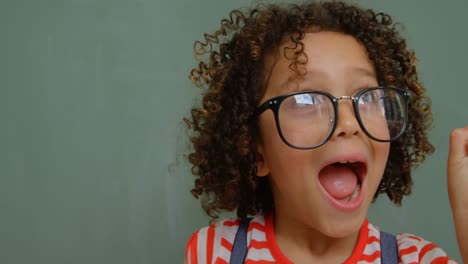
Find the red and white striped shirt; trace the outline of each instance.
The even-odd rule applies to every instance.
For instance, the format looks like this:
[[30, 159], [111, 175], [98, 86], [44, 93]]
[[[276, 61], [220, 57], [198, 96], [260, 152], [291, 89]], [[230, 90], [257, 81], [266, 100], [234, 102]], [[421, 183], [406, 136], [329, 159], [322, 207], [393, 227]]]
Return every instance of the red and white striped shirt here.
[[[225, 219], [203, 228], [194, 233], [187, 244], [186, 253], [186, 264], [228, 264], [232, 249], [232, 245], [238, 228], [240, 223], [239, 219]], [[288, 264], [292, 263], [281, 251], [275, 239], [274, 232], [272, 214], [270, 214], [266, 217], [259, 215], [252, 219], [248, 227], [247, 240], [248, 249], [245, 264], [266, 264], [277, 263]], [[399, 264], [413, 264], [422, 263], [427, 264], [450, 263], [458, 263], [448, 258], [446, 253], [433, 243], [416, 236], [406, 233], [397, 235], [397, 241], [399, 253]], [[357, 264], [377, 264], [381, 263], [380, 244], [380, 230], [366, 220], [360, 230], [358, 241], [351, 256], [343, 264], [359, 263]]]

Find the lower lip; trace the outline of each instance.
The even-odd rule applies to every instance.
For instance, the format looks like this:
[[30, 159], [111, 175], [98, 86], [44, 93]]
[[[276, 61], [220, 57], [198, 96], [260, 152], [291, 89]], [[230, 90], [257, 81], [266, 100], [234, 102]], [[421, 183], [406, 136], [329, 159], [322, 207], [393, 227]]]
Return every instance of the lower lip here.
[[343, 201], [338, 200], [333, 197], [325, 190], [323, 186], [319, 183], [320, 188], [326, 199], [332, 206], [341, 211], [347, 212], [351, 212], [356, 210], [361, 207], [362, 204], [364, 199], [364, 191], [366, 188], [366, 182], [365, 177], [362, 178], [360, 190], [358, 195], [354, 200], [349, 202]]

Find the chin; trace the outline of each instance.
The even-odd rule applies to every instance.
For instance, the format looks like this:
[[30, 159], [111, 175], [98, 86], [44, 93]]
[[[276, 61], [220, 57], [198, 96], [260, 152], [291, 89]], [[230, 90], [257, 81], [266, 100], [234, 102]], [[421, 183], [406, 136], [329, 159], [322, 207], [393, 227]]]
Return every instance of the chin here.
[[323, 220], [322, 228], [321, 232], [325, 235], [332, 238], [342, 238], [358, 234], [366, 218], [366, 214], [361, 213], [361, 214], [350, 216], [351, 215], [343, 216], [336, 216], [328, 218]]

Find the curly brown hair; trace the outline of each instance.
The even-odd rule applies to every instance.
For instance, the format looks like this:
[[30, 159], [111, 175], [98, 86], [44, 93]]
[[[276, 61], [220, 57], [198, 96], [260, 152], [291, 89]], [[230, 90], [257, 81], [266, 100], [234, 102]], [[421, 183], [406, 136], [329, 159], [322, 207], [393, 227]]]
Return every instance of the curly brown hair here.
[[411, 90], [415, 95], [410, 102], [407, 132], [397, 140], [391, 143], [389, 157], [382, 180], [375, 194], [374, 199], [381, 193], [386, 193], [395, 204], [400, 205], [404, 195], [410, 195], [412, 188], [411, 168], [421, 163], [434, 149], [427, 137], [427, 133], [432, 123], [432, 116], [429, 98], [424, 95], [425, 90], [419, 81], [415, 65], [416, 60], [414, 52], [408, 49], [404, 38], [399, 35], [397, 23], [393, 23], [390, 16], [340, 1], [329, 1], [287, 5], [261, 4], [247, 11], [235, 10], [231, 11], [228, 18], [221, 21], [221, 27], [213, 34], [204, 34], [204, 40], [195, 42], [194, 49], [199, 61], [198, 67], [192, 70], [189, 77], [194, 84], [205, 89], [201, 105], [193, 107], [191, 111], [191, 118], [184, 119], [188, 126], [193, 148], [187, 157], [192, 165], [192, 172], [196, 178], [192, 194], [197, 198], [201, 197], [202, 207], [212, 219], [216, 219], [221, 211], [237, 211], [237, 216], [241, 218], [274, 208], [274, 204], [269, 184], [268, 177], [256, 177], [256, 163], [258, 131], [257, 123], [253, 116], [263, 92], [262, 73], [264, 69], [264, 58], [268, 52], [280, 46], [282, 40], [287, 38], [295, 45], [293, 55], [284, 50], [285, 57], [291, 61], [290, 69], [297, 72], [298, 66], [307, 62], [307, 57], [303, 52], [303, 36], [312, 28], [319, 31], [331, 31], [351, 35], [366, 47], [367, 53], [375, 68], [379, 83]]

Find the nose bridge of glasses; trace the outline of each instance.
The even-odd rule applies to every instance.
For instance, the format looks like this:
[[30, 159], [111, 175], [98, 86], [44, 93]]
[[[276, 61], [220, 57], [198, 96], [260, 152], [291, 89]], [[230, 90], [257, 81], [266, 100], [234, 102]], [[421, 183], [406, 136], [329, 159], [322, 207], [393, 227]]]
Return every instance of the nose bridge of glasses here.
[[[352, 101], [350, 105], [348, 105], [352, 108], [351, 109], [353, 108], [353, 102], [355, 101], [356, 97], [352, 96], [342, 96], [338, 97], [334, 98], [334, 99], [337, 104], [342, 100], [350, 100]], [[339, 106], [338, 109], [340, 109]]]
[[[355, 113], [353, 105], [355, 100], [356, 100], [356, 97], [352, 96], [339, 96], [341, 97], [336, 97], [335, 100], [337, 104], [337, 111], [340, 112], [339, 115], [342, 123], [343, 122], [348, 123], [350, 122], [357, 121], [356, 113]], [[347, 106], [338, 106], [338, 103], [342, 100], [351, 100], [350, 104], [347, 104]], [[350, 118], [354, 119], [353, 121], [349, 121], [351, 120]]]
[[341, 96], [334, 99], [338, 102], [341, 100], [346, 99], [353, 100], [356, 98], [352, 96]]

